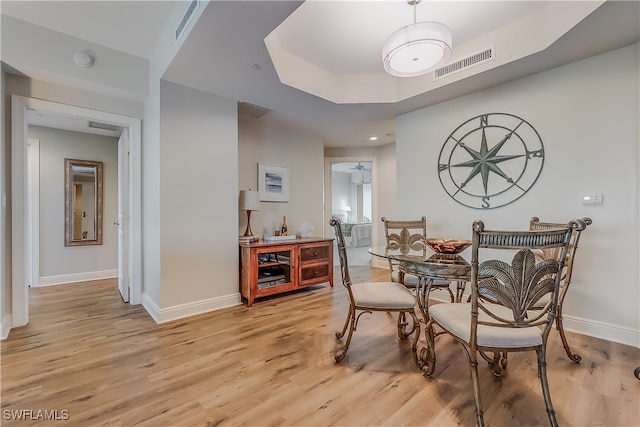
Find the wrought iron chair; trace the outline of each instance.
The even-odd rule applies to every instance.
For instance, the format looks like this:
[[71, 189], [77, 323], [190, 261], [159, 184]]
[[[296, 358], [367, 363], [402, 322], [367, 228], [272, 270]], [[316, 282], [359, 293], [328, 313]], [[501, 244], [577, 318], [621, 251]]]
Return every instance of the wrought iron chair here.
[[[399, 313], [397, 325], [398, 335], [402, 340], [406, 338], [419, 329], [418, 319], [414, 311], [416, 301], [414, 296], [409, 289], [397, 282], [378, 282], [352, 283], [349, 272], [346, 246], [341, 221], [337, 218], [332, 218], [329, 223], [334, 229], [337, 242], [337, 249], [339, 257], [343, 284], [347, 290], [349, 301], [349, 310], [342, 330], [335, 333], [337, 339], [341, 339], [349, 328], [346, 341], [334, 354], [335, 361], [340, 363], [345, 357], [353, 335], [361, 315], [365, 313], [371, 313], [375, 311], [394, 312]], [[413, 348], [415, 348], [419, 334], [416, 332], [414, 337]], [[412, 320], [411, 326], [406, 320], [407, 313]]]
[[[572, 362], [580, 363], [582, 359], [580, 355], [572, 352], [568, 343], [563, 326], [563, 322], [562, 313], [563, 303], [571, 281], [575, 255], [578, 247], [578, 243], [583, 229], [577, 229], [573, 231], [569, 247], [566, 255], [563, 274], [561, 279], [556, 318], [556, 328], [560, 335], [566, 354]], [[547, 222], [541, 222], [538, 217], [532, 217], [530, 221], [529, 230], [547, 230], [566, 226], [567, 224]], [[539, 260], [544, 259], [557, 259], [560, 253], [559, 248], [553, 248], [535, 252], [535, 254]], [[545, 306], [550, 296], [547, 295], [536, 303], [533, 308], [537, 310]], [[581, 219], [585, 226], [592, 224], [592, 220], [586, 217]]]
[[[552, 426], [558, 426], [551, 400], [546, 370], [546, 353], [547, 339], [556, 317], [563, 268], [573, 232], [583, 230], [586, 226], [582, 220], [573, 220], [561, 228], [536, 231], [486, 231], [482, 221], [477, 220], [473, 224], [471, 275], [471, 304], [434, 304], [429, 309], [429, 319], [426, 326], [427, 347], [423, 350], [426, 363], [423, 369], [426, 376], [431, 376], [435, 368], [434, 329], [435, 323], [462, 345], [470, 364], [478, 426], [483, 426], [484, 422], [478, 373], [478, 353], [483, 352], [503, 352], [536, 351], [538, 364], [538, 374], [549, 419]], [[480, 252], [483, 256], [496, 255], [496, 251], [511, 251], [517, 251], [510, 264], [493, 258], [479, 264]], [[534, 250], [556, 250], [560, 251], [558, 259], [546, 259], [536, 264]], [[532, 316], [530, 308], [546, 294], [551, 295], [546, 305]]]
[[[424, 241], [426, 237], [426, 217], [424, 216], [419, 220], [389, 220], [385, 217], [380, 218], [384, 225], [386, 244], [389, 249], [398, 250], [402, 252], [405, 248], [407, 253], [411, 250], [426, 250], [426, 245]], [[389, 259], [389, 266], [392, 281], [404, 284], [407, 287], [415, 289], [419, 282], [419, 277], [405, 272], [399, 268], [399, 262], [396, 260]], [[445, 280], [434, 280], [431, 289], [439, 289], [448, 291], [451, 301], [454, 302], [454, 295], [450, 288], [450, 282]]]

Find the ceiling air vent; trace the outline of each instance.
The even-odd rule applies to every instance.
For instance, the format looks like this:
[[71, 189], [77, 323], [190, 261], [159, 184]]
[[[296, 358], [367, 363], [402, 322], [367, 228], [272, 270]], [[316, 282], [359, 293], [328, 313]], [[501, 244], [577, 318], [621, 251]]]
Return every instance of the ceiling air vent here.
[[120, 127], [115, 125], [98, 122], [93, 121], [89, 121], [87, 124], [88, 127], [98, 129], [116, 132], [120, 130]]
[[199, 0], [192, 0], [186, 12], [176, 30], [175, 39], [178, 40], [183, 34], [185, 29], [189, 23], [194, 13], [197, 9], [199, 5]]
[[494, 59], [495, 55], [495, 47], [491, 47], [478, 53], [474, 54], [455, 62], [442, 67], [434, 71], [434, 80], [437, 80], [467, 69], [471, 68]]

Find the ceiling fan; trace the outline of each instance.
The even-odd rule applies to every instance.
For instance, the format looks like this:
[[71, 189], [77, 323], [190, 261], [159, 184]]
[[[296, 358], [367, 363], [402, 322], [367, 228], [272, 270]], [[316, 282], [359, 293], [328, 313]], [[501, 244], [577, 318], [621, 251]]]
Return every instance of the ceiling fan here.
[[355, 167], [351, 168], [350, 169], [350, 170], [359, 171], [365, 170], [365, 166], [362, 165], [362, 162], [358, 162], [358, 163]]
[[365, 166], [362, 165], [362, 162], [358, 162], [358, 164], [354, 167], [350, 169], [354, 171], [352, 174], [352, 183], [359, 185], [371, 183], [372, 178], [370, 170], [365, 169]]

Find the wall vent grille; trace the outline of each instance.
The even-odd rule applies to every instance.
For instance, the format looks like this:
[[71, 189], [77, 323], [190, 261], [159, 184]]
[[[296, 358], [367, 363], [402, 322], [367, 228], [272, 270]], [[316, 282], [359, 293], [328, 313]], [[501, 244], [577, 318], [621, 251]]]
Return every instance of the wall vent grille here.
[[471, 68], [492, 60], [495, 58], [495, 47], [491, 47], [487, 49], [467, 57], [455, 62], [434, 70], [434, 80], [437, 80], [467, 69]]
[[194, 13], [197, 9], [199, 5], [199, 0], [192, 0], [186, 12], [176, 30], [175, 39], [178, 40], [183, 34], [185, 29], [189, 23]]
[[93, 121], [88, 121], [87, 125], [88, 127], [98, 129], [112, 131], [116, 132], [120, 130], [120, 127], [115, 125], [104, 123]]

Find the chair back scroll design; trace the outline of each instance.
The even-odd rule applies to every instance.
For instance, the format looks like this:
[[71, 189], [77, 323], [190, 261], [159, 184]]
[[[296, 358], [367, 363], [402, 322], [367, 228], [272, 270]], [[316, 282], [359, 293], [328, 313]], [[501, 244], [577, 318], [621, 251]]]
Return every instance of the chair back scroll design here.
[[[403, 255], [412, 250], [417, 251], [426, 249], [424, 239], [426, 236], [426, 217], [422, 216], [421, 220], [389, 220], [385, 217], [380, 218], [384, 225], [385, 235], [387, 248], [391, 250], [399, 250]], [[398, 268], [399, 262], [396, 260], [388, 259], [392, 281], [398, 281]]]
[[[385, 235], [387, 248], [390, 250], [398, 251], [402, 254], [407, 254], [411, 251], [422, 251], [426, 255], [427, 246], [425, 242], [427, 235], [427, 224], [426, 217], [422, 216], [420, 220], [390, 220], [385, 217], [380, 218], [384, 225]], [[415, 288], [419, 283], [419, 278], [407, 272], [402, 269], [399, 261], [389, 258], [388, 261], [392, 281], [401, 283], [410, 288]], [[448, 292], [452, 303], [455, 298], [450, 288], [450, 282], [446, 280], [437, 279], [432, 282], [432, 289], [440, 289]]]
[[[478, 324], [483, 325], [506, 327], [519, 327], [546, 326], [545, 336], [554, 320], [561, 275], [557, 273], [562, 271], [571, 236], [572, 229], [568, 228], [522, 233], [515, 232], [485, 231], [483, 221], [475, 221], [473, 227], [472, 270], [471, 274], [472, 286], [472, 321], [472, 333]], [[513, 249], [518, 251], [513, 258], [511, 265], [499, 260], [489, 260], [479, 264], [479, 248], [490, 249]], [[562, 255], [561, 260], [546, 259], [536, 265], [535, 257], [531, 249], [537, 248], [558, 249]], [[536, 316], [531, 319], [529, 309], [546, 294], [551, 294], [552, 298]], [[496, 302], [510, 310], [513, 318], [509, 319], [496, 315], [491, 304]], [[478, 320], [477, 314], [479, 309], [500, 323]], [[576, 228], [580, 225], [575, 223]]]
[[[435, 367], [434, 324], [438, 324], [443, 331], [448, 333], [462, 345], [470, 364], [478, 426], [484, 426], [478, 370], [478, 355], [487, 352], [497, 353], [536, 350], [539, 376], [548, 417], [552, 426], [558, 426], [550, 395], [546, 369], [546, 352], [547, 340], [557, 312], [560, 285], [573, 233], [583, 231], [587, 224], [579, 218], [561, 226], [542, 230], [514, 231], [502, 231], [486, 230], [483, 222], [477, 219], [472, 226], [471, 283], [471, 304], [437, 304], [429, 308], [430, 318], [426, 325], [427, 347], [423, 370], [426, 376], [432, 375]], [[480, 252], [485, 257], [496, 253], [494, 249], [515, 254], [509, 263], [502, 261], [502, 256], [480, 262]], [[536, 262], [534, 251], [557, 251], [558, 257]], [[545, 295], [551, 295], [546, 303], [534, 316], [530, 310]]]

